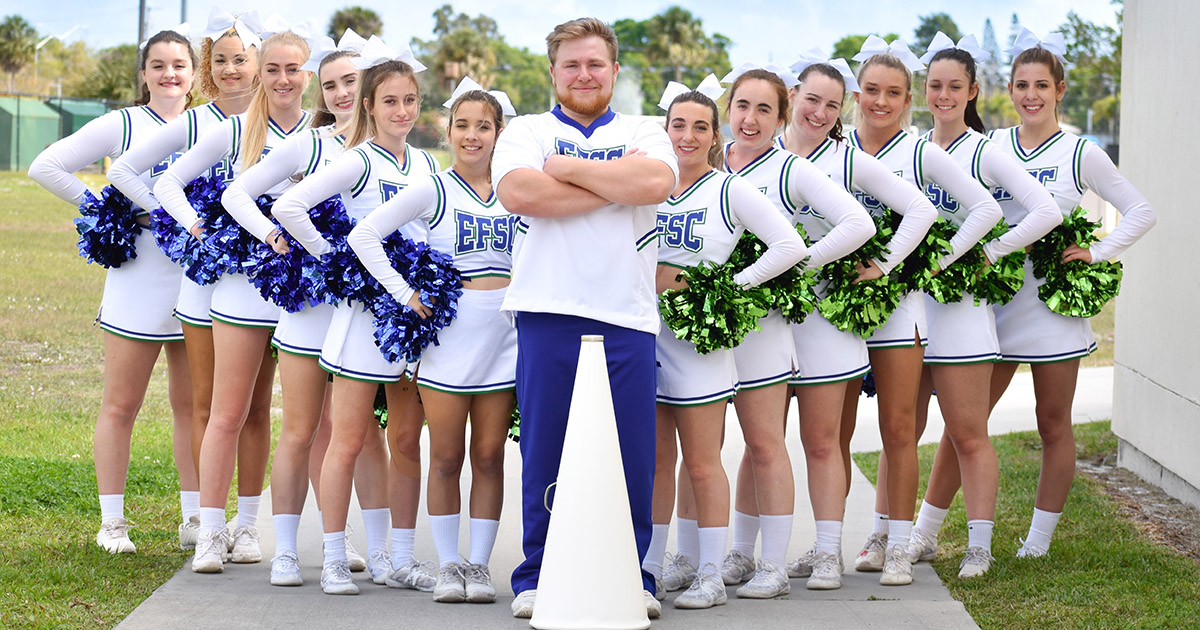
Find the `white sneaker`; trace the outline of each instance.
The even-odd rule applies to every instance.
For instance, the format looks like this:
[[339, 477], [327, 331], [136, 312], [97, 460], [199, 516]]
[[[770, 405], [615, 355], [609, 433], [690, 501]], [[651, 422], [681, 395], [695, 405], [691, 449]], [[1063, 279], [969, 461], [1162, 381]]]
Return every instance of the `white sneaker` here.
[[910, 562], [914, 563], [931, 561], [936, 557], [937, 551], [937, 535], [930, 536], [919, 529], [914, 527], [911, 531], [910, 542], [908, 546], [908, 551]]
[[789, 578], [807, 578], [813, 573], [813, 564], [816, 553], [816, 545], [815, 541], [811, 548], [787, 566], [787, 574]]
[[531, 618], [533, 612], [536, 596], [536, 589], [531, 589], [522, 592], [516, 595], [511, 605], [511, 609], [513, 617], [527, 619]]
[[198, 540], [200, 527], [198, 515], [192, 515], [185, 521], [180, 524], [178, 530], [179, 545], [181, 550], [194, 550], [196, 544]]
[[748, 581], [755, 573], [755, 562], [752, 558], [737, 550], [730, 550], [723, 560], [721, 570], [723, 581], [726, 585], [736, 585]]
[[886, 533], [871, 533], [863, 548], [855, 559], [854, 564], [855, 570], [859, 572], [876, 572], [882, 570], [885, 562], [888, 536]]
[[[350, 536], [353, 532], [353, 528], [347, 522], [345, 533], [345, 544], [348, 566], [351, 572], [361, 572], [368, 569], [368, 561], [351, 545]], [[376, 584], [382, 584], [382, 582], [375, 579], [373, 572], [372, 579]]]
[[220, 528], [211, 528], [207, 531], [201, 531], [196, 544], [192, 564], [192, 572], [203, 573], [222, 573], [223, 565], [227, 558], [227, 540], [228, 534], [226, 528]]
[[457, 563], [449, 563], [439, 568], [433, 592], [433, 598], [435, 602], [448, 603], [457, 603], [465, 601], [466, 597], [465, 582], [461, 566]]
[[[391, 571], [391, 561], [389, 553], [384, 550], [376, 550], [365, 562], [367, 572], [372, 582], [378, 585], [385, 585], [388, 576]], [[353, 571], [353, 566], [348, 554], [348, 567]], [[346, 550], [349, 552], [349, 546]]]
[[697, 568], [692, 566], [684, 555], [666, 553], [667, 563], [662, 576], [662, 581], [666, 591], [671, 592], [690, 587], [697, 574]]
[[989, 570], [992, 559], [992, 555], [989, 549], [979, 546], [972, 546], [967, 548], [960, 566], [959, 579], [967, 579], [981, 576]]
[[116, 517], [103, 521], [101, 527], [96, 536], [96, 541], [99, 546], [111, 554], [126, 553], [135, 553], [136, 548], [128, 536], [128, 530], [130, 526], [124, 517]]
[[496, 599], [496, 591], [491, 582], [489, 569], [487, 565], [467, 562], [463, 566], [463, 574], [466, 591], [466, 601], [472, 603], [493, 603]]
[[655, 577], [655, 598], [660, 601], [666, 600], [665, 599], [667, 591], [662, 578]]
[[332, 595], [359, 595], [359, 587], [354, 583], [346, 561], [335, 561], [335, 562], [324, 564], [321, 577], [321, 586], [324, 593]]
[[1027, 543], [1023, 537], [1021, 540], [1021, 546], [1017, 552], [1016, 557], [1019, 558], [1039, 558], [1047, 555], [1048, 549]]
[[891, 586], [910, 585], [913, 580], [913, 571], [906, 547], [897, 545], [889, 548], [887, 552], [887, 558], [884, 564], [880, 581], [880, 585]]
[[643, 595], [647, 616], [650, 619], [656, 619], [661, 616], [662, 606], [660, 601], [648, 590], [643, 590]]
[[842, 585], [842, 576], [844, 569], [841, 554], [829, 553], [814, 553], [809, 570], [810, 575], [805, 587], [810, 590], [832, 590], [839, 589]]
[[432, 565], [414, 560], [390, 572], [384, 581], [388, 587], [413, 589], [423, 592], [432, 592], [437, 581], [432, 572]]
[[766, 599], [788, 594], [790, 590], [790, 584], [784, 570], [768, 560], [760, 560], [757, 565], [757, 569], [752, 579], [744, 585], [738, 588], [736, 592], [737, 596], [741, 598]]
[[298, 557], [295, 552], [289, 551], [279, 555], [275, 556], [272, 560], [270, 580], [271, 584], [277, 586], [302, 586], [303, 580], [300, 569], [298, 565]]
[[232, 536], [231, 561], [235, 563], [259, 563], [262, 558], [258, 532], [255, 527], [243, 526], [235, 529]]
[[727, 592], [726, 587], [715, 565], [707, 564], [704, 572], [697, 574], [689, 588], [674, 600], [674, 607], [682, 609], [705, 609], [726, 604], [727, 600]]

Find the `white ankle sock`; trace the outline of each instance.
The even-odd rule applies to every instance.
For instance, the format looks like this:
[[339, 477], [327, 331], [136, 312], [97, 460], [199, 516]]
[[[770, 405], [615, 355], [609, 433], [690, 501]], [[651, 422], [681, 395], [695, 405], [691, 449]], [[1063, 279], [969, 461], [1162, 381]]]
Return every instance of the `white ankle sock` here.
[[910, 542], [913, 523], [907, 520], [891, 519], [888, 522], [888, 549], [898, 546], [907, 546]]
[[499, 521], [495, 519], [489, 519], [469, 518], [470, 552], [469, 561], [473, 564], [488, 566], [496, 540], [499, 526]]
[[200, 521], [201, 531], [213, 529], [220, 529], [226, 527], [225, 510], [223, 507], [200, 507]]
[[842, 533], [843, 525], [842, 521], [823, 521], [819, 520], [815, 521], [816, 533], [816, 545], [815, 549], [817, 553], [826, 553], [841, 554]]
[[968, 547], [979, 546], [990, 551], [994, 524], [993, 520], [968, 520]]
[[386, 552], [388, 533], [390, 522], [390, 509], [386, 508], [361, 509], [364, 526], [364, 531], [367, 541], [367, 552], [369, 557], [379, 552]]
[[1043, 549], [1048, 549], [1054, 532], [1061, 517], [1061, 513], [1048, 512], [1035, 508], [1028, 534], [1025, 540], [1025, 545], [1037, 547]]
[[261, 503], [261, 495], [249, 496], [238, 495], [237, 500], [237, 527], [245, 527], [256, 528], [258, 514]]
[[793, 521], [793, 514], [785, 515], [760, 515], [759, 519], [762, 535], [762, 560], [774, 563], [776, 567], [781, 569], [785, 567], [787, 550], [789, 545]]
[[345, 531], [340, 532], [327, 533], [323, 533], [324, 560], [324, 564], [327, 565], [337, 562], [347, 562], [345, 542]]
[[728, 527], [707, 527], [698, 529], [698, 535], [700, 543], [699, 562], [698, 569], [702, 571], [707, 567], [709, 571], [719, 572], [726, 549], [728, 537]]
[[642, 563], [642, 569], [648, 572], [656, 578], [661, 579], [663, 572], [663, 562], [669, 534], [669, 524], [663, 524], [653, 523], [652, 528], [652, 535], [646, 555]]
[[187, 521], [192, 516], [198, 514], [200, 507], [200, 495], [199, 491], [180, 491], [181, 516], [183, 521]]
[[733, 521], [733, 543], [732, 548], [752, 558], [754, 557], [755, 546], [760, 528], [760, 516], [746, 514], [735, 510]]
[[275, 556], [277, 557], [287, 552], [298, 553], [297, 537], [301, 514], [275, 514], [272, 518], [275, 534]]
[[391, 559], [393, 571], [409, 564], [414, 560], [413, 553], [415, 542], [415, 529], [407, 529], [391, 528]]
[[887, 515], [876, 512], [875, 511], [873, 521], [873, 533], [882, 534], [887, 534], [889, 531], [889, 521]]
[[460, 515], [456, 513], [444, 515], [430, 515], [431, 532], [439, 558], [439, 565], [443, 566], [459, 562], [458, 545]]
[[677, 554], [684, 557], [689, 564], [694, 567], [699, 567], [700, 544], [698, 534], [698, 521], [694, 519], [677, 518], [676, 532], [677, 542]]
[[948, 512], [948, 508], [940, 508], [922, 500], [915, 527], [928, 537], [936, 539], [941, 527]]
[[124, 494], [117, 494], [99, 495], [99, 499], [102, 521], [105, 521], [114, 518], [124, 518]]

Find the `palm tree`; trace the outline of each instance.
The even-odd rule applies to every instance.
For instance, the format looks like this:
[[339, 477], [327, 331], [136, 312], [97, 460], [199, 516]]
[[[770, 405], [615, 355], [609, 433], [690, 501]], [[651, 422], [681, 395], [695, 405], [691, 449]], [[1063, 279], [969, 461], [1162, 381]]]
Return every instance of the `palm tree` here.
[[382, 20], [376, 12], [370, 9], [359, 6], [353, 6], [338, 10], [331, 17], [328, 29], [328, 35], [336, 41], [349, 27], [365, 38], [380, 34], [382, 30]]
[[0, 25], [0, 68], [8, 74], [8, 89], [12, 91], [15, 75], [34, 59], [37, 36], [37, 31], [20, 15], [11, 15], [6, 17]]
[[709, 40], [703, 29], [702, 21], [694, 16], [690, 11], [679, 6], [671, 6], [663, 12], [650, 18], [646, 29], [649, 36], [647, 51], [648, 60], [652, 66], [664, 68], [674, 67], [674, 80], [682, 83], [684, 70], [702, 67], [708, 59], [710, 53]]

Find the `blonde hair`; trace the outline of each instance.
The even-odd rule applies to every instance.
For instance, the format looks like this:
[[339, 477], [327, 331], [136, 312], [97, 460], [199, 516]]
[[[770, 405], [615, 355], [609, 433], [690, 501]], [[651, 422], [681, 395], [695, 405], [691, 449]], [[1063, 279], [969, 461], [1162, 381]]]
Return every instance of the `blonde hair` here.
[[[873, 56], [863, 62], [858, 71], [858, 78], [861, 86], [863, 74], [873, 65], [880, 65], [884, 67], [902, 72], [905, 79], [905, 91], [911, 98], [913, 75], [904, 63], [897, 57], [888, 53], [881, 53]], [[911, 104], [912, 102], [910, 97], [908, 105], [902, 113], [898, 122], [902, 130], [906, 130], [911, 126], [912, 120]], [[863, 126], [865, 119], [860, 96], [855, 112], [855, 127]]]
[[607, 45], [610, 55], [610, 61], [615, 62], [617, 59], [619, 47], [617, 38], [612, 28], [601, 20], [593, 17], [576, 19], [556, 26], [546, 39], [547, 45], [547, 53], [551, 66], [555, 63], [559, 47], [563, 42], [572, 41], [591, 36], [600, 37]]
[[367, 101], [374, 107], [375, 101], [375, 92], [384, 81], [394, 75], [409, 77], [419, 92], [419, 85], [416, 80], [412, 67], [403, 61], [391, 60], [364, 70], [358, 82], [358, 87], [353, 115], [349, 123], [335, 132], [346, 138], [346, 147], [353, 147], [376, 135], [376, 129], [374, 120], [368, 108]]
[[[262, 152], [266, 144], [269, 122], [269, 101], [261, 80], [256, 87], [252, 100], [247, 111], [247, 116], [242, 145], [242, 172], [253, 166], [262, 156]], [[308, 45], [303, 39], [294, 33], [287, 31], [270, 36], [263, 44], [258, 57], [258, 74], [261, 74], [265, 60], [269, 51], [276, 46], [293, 46], [300, 50], [305, 59], [310, 53]]]

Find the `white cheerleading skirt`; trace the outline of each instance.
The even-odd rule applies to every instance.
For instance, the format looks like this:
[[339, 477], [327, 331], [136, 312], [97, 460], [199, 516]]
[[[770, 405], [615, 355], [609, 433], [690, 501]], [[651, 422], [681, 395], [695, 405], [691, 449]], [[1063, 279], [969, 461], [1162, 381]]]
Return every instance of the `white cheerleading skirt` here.
[[977, 306], [972, 295], [966, 292], [962, 301], [950, 304], [942, 304], [926, 294], [925, 301], [929, 343], [925, 352], [924, 363], [929, 364], [960, 364], [998, 361], [1000, 357], [995, 318], [991, 305], [984, 301]]
[[810, 385], [839, 382], [862, 377], [870, 368], [866, 342], [858, 335], [849, 331], [841, 331], [821, 315], [819, 311], [813, 310], [802, 323], [790, 326], [797, 359], [796, 375], [788, 383], [792, 385]]
[[328, 372], [345, 378], [380, 383], [397, 383], [402, 378], [408, 365], [405, 361], [390, 363], [384, 357], [374, 339], [374, 314], [356, 301], [344, 301], [336, 306], [320, 353], [320, 365]]
[[272, 328], [278, 324], [281, 308], [265, 299], [250, 282], [249, 278], [243, 274], [225, 274], [216, 281], [213, 293], [210, 314], [214, 320], [238, 326]]
[[674, 406], [696, 406], [729, 399], [737, 392], [738, 374], [732, 349], [718, 349], [703, 355], [698, 353], [693, 343], [678, 339], [664, 322], [656, 339], [656, 403]]
[[183, 339], [182, 329], [179, 321], [173, 317], [173, 308], [178, 298], [183, 270], [173, 262], [157, 247], [151, 229], [144, 229], [134, 238], [137, 257], [126, 261], [119, 268], [108, 268], [97, 321], [102, 329], [118, 336], [137, 340], [157, 342], [179, 341]]
[[475, 394], [516, 389], [517, 332], [499, 310], [507, 289], [502, 288], [492, 290], [479, 290], [465, 289], [459, 301], [456, 319], [437, 334], [437, 344], [430, 344], [422, 353], [416, 381], [419, 386], [455, 394]]
[[779, 311], [773, 310], [758, 321], [762, 330], [750, 332], [741, 343], [733, 349], [739, 388], [750, 389], [768, 386], [786, 382], [793, 377], [796, 364], [796, 355], [790, 327]]
[[284, 311], [280, 313], [279, 321], [272, 336], [271, 344], [280, 351], [303, 356], [319, 357], [335, 308], [328, 304], [317, 304], [293, 313]]
[[1045, 279], [1036, 279], [1033, 275], [1031, 261], [1025, 260], [1025, 283], [1008, 304], [994, 306], [997, 333], [1002, 361], [1022, 363], [1046, 363], [1081, 358], [1094, 352], [1097, 347], [1088, 319], [1065, 316], [1052, 312], [1038, 296], [1038, 288], [1045, 283]]
[[212, 298], [216, 283], [202, 286], [183, 275], [178, 299], [174, 313], [176, 318], [188, 325], [211, 328], [212, 322], [210, 311], [212, 304]]
[[904, 296], [887, 321], [865, 341], [869, 349], [904, 347], [913, 347], [918, 336], [922, 346], [928, 343], [924, 294], [919, 292], [910, 292]]

